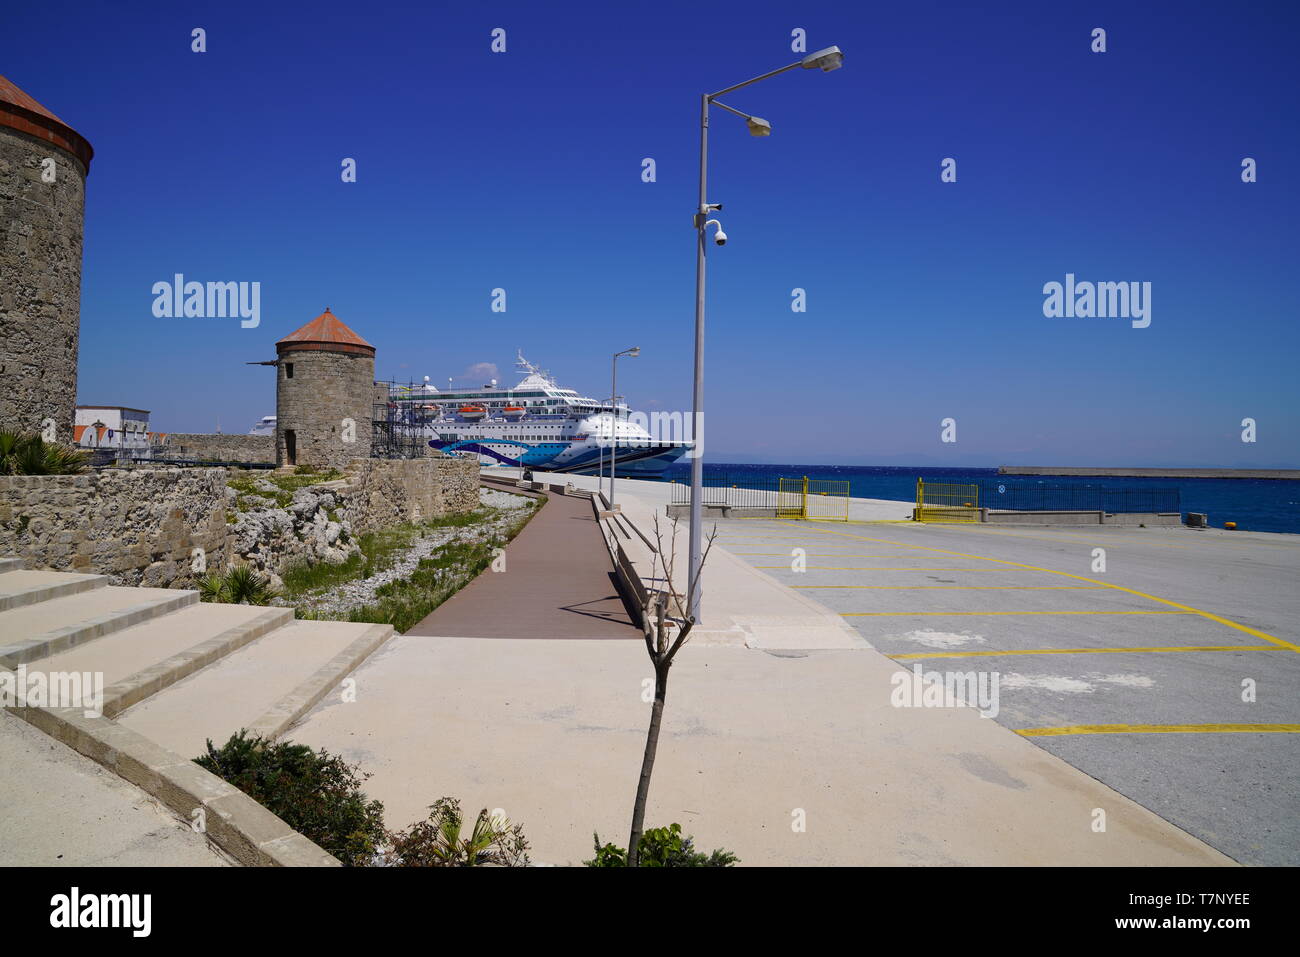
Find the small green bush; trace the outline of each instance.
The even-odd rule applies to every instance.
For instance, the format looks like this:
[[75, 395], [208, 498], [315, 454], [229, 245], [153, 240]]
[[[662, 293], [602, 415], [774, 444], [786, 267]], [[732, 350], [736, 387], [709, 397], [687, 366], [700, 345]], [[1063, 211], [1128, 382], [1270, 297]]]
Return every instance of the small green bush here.
[[206, 753], [194, 761], [245, 793], [348, 866], [367, 866], [385, 843], [382, 802], [369, 799], [360, 786], [367, 776], [338, 756], [288, 742], [272, 742], [258, 736], [250, 737], [242, 730], [217, 749], [209, 738]]
[[208, 738], [205, 753], [193, 761], [244, 792], [293, 828], [339, 859], [346, 866], [382, 865], [408, 867], [528, 866], [528, 846], [521, 827], [481, 809], [468, 836], [462, 836], [464, 820], [458, 799], [443, 796], [433, 805], [427, 819], [397, 833], [385, 830], [383, 802], [369, 799], [360, 786], [370, 776], [323, 749], [314, 752], [309, 746], [265, 739], [242, 730], [217, 749]]
[[[639, 840], [639, 867], [732, 867], [740, 860], [734, 853], [717, 848], [708, 855], [695, 850], [692, 836], [682, 837], [680, 825], [674, 822], [670, 827], [646, 829]], [[627, 850], [611, 843], [601, 844], [598, 834], [593, 833], [595, 853], [593, 859], [583, 862], [587, 867], [627, 867]]]
[[480, 811], [468, 837], [461, 836], [464, 821], [458, 800], [444, 796], [431, 806], [430, 817], [401, 832], [388, 835], [390, 862], [393, 866], [413, 867], [418, 866], [463, 867], [488, 865], [507, 866], [527, 866], [530, 862], [527, 854], [528, 844], [519, 825], [511, 825], [507, 819], [490, 816], [486, 808]]

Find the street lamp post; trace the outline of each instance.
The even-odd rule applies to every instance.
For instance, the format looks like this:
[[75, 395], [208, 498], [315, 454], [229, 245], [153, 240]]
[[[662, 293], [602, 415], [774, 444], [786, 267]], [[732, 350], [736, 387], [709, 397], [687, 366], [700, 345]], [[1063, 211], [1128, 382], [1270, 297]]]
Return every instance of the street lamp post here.
[[721, 246], [728, 240], [718, 220], [708, 218], [711, 212], [722, 209], [722, 204], [709, 204], [706, 197], [707, 169], [707, 144], [710, 104], [715, 105], [745, 119], [752, 136], [769, 136], [772, 128], [767, 121], [732, 108], [719, 101], [718, 97], [796, 68], [818, 68], [827, 73], [842, 66], [843, 55], [837, 46], [832, 46], [808, 55], [801, 60], [714, 93], [702, 95], [701, 104], [701, 134], [698, 207], [694, 218], [697, 236], [695, 339], [692, 429], [691, 496], [690, 500], [688, 614], [698, 626], [702, 621], [702, 466], [703, 360], [705, 309], [705, 273], [707, 229], [710, 224], [716, 226], [715, 241]]
[[608, 503], [609, 510], [613, 510], [614, 504], [614, 486], [616, 465], [617, 443], [617, 396], [616, 377], [617, 359], [623, 356], [634, 357], [639, 357], [639, 346], [614, 354], [612, 360], [611, 399], [610, 405], [611, 411], [611, 436], [612, 444], [610, 460], [610, 479]]

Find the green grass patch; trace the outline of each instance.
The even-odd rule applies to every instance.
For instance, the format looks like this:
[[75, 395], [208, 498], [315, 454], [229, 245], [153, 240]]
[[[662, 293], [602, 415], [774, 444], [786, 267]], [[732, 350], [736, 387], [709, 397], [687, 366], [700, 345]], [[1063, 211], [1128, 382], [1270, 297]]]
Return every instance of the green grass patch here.
[[[489, 565], [501, 543], [494, 539], [490, 542], [474, 543], [453, 542], [445, 546], [433, 556], [421, 560], [408, 578], [383, 585], [375, 592], [380, 601], [351, 610], [348, 621], [392, 624], [397, 633], [404, 633], [425, 617]], [[452, 574], [439, 574], [451, 569]]]
[[357, 543], [361, 553], [351, 555], [346, 562], [336, 565], [325, 563], [296, 563], [282, 573], [286, 597], [300, 597], [348, 582], [366, 579], [389, 567], [409, 549], [425, 529], [419, 525], [401, 525], [360, 536]]

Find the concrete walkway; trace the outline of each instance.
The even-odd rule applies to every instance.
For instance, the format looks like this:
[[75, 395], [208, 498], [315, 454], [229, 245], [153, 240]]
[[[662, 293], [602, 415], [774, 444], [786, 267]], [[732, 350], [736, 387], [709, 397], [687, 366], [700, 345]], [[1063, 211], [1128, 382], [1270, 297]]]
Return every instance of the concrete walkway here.
[[171, 811], [128, 782], [5, 711], [0, 713], [0, 827], [0, 866], [230, 866], [235, 863]]
[[608, 553], [588, 499], [546, 493], [547, 503], [505, 550], [504, 571], [487, 570], [406, 633], [412, 636], [451, 636], [485, 638], [580, 639], [641, 639], [641, 633], [633, 624], [617, 590]]

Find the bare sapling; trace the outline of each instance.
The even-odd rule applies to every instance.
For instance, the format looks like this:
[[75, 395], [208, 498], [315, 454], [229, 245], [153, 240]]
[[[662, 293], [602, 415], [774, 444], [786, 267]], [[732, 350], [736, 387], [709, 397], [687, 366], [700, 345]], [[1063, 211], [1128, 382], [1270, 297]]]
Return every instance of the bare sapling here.
[[[639, 846], [643, 831], [644, 818], [663, 716], [669, 671], [676, 656], [689, 637], [696, 621], [684, 612], [687, 604], [674, 578], [678, 521], [673, 519], [669, 546], [666, 552], [659, 520], [656, 515], [654, 528], [657, 550], [651, 562], [651, 580], [662, 584], [647, 593], [642, 610], [642, 625], [645, 643], [655, 673], [655, 690], [642, 765], [637, 787], [627, 854], [627, 866], [638, 866]], [[687, 583], [685, 594], [693, 594], [717, 534], [716, 524], [707, 539], [698, 571]], [[662, 569], [662, 579], [653, 577]]]

